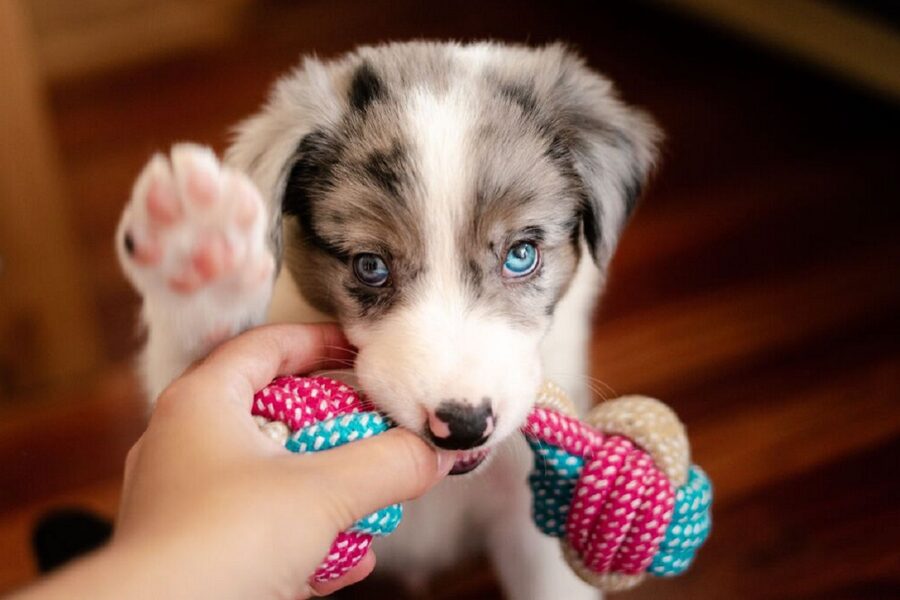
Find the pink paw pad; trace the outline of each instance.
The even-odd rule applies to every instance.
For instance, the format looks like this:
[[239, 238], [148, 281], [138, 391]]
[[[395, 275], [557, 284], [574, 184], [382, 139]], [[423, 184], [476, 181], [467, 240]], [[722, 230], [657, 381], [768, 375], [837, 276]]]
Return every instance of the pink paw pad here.
[[192, 254], [191, 261], [192, 266], [201, 279], [208, 281], [215, 278], [233, 266], [234, 252], [224, 236], [216, 235], [199, 243]]
[[190, 268], [168, 279], [168, 285], [172, 290], [181, 294], [189, 294], [194, 292], [201, 287], [204, 282], [198, 273]]
[[218, 182], [215, 177], [216, 174], [211, 172], [198, 165], [191, 165], [192, 167], [187, 174], [186, 189], [186, 196], [198, 206], [209, 207], [216, 203], [220, 194]]
[[147, 195], [147, 212], [152, 221], [162, 225], [171, 225], [178, 221], [182, 216], [183, 212], [177, 198], [175, 189], [171, 182], [166, 180], [166, 178], [159, 176], [151, 181]]

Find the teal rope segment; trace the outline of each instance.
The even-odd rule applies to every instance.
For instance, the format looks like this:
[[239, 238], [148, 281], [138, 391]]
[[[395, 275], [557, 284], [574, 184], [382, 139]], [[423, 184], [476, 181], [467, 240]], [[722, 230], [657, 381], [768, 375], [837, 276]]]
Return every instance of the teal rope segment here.
[[385, 431], [389, 428], [386, 419], [377, 413], [373, 412], [360, 412], [337, 417], [308, 426], [293, 433], [285, 444], [286, 448], [292, 452], [301, 453], [322, 451], [337, 447], [356, 440], [367, 438]]
[[533, 500], [533, 519], [539, 530], [545, 534], [555, 537], [565, 537], [565, 525], [572, 496], [584, 464], [584, 458], [570, 454], [559, 448], [530, 437], [525, 437], [534, 454], [534, 467], [528, 478]]
[[[656, 576], [675, 576], [686, 570], [692, 562], [697, 551], [709, 536], [711, 529], [711, 517], [712, 487], [708, 476], [696, 465], [691, 465], [688, 472], [688, 481], [676, 491], [674, 512], [665, 537], [647, 571]], [[584, 459], [540, 440], [525, 438], [534, 453], [534, 466], [528, 478], [533, 494], [533, 520], [540, 531], [547, 535], [562, 538], [566, 535], [565, 526], [573, 493], [584, 466]]]
[[[293, 433], [285, 444], [286, 449], [295, 453], [302, 453], [324, 451], [358, 440], [368, 438], [388, 430], [392, 425], [385, 417], [374, 412], [360, 412], [337, 417], [308, 426]], [[393, 504], [364, 517], [352, 526], [351, 530], [376, 536], [386, 536], [394, 531], [402, 518], [402, 505]]]
[[403, 512], [401, 504], [393, 504], [367, 516], [361, 519], [351, 527], [351, 530], [375, 536], [386, 536], [393, 532], [399, 524], [402, 518]]
[[687, 569], [693, 560], [697, 550], [709, 536], [711, 529], [711, 519], [712, 485], [707, 475], [696, 465], [690, 465], [688, 476], [688, 481], [676, 491], [676, 501], [673, 517], [659, 550], [647, 571], [656, 576], [672, 576], [680, 574]]

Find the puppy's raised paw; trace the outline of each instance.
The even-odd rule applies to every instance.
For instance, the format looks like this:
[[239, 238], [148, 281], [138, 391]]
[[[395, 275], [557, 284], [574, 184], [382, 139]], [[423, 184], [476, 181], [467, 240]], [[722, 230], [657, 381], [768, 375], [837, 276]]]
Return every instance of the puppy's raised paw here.
[[191, 144], [181, 144], [173, 147], [168, 157], [158, 154], [151, 159], [136, 181], [131, 199], [122, 216], [116, 239], [117, 249], [123, 269], [140, 293], [146, 297], [174, 298], [208, 295], [214, 304], [230, 302], [269, 285], [275, 262], [266, 242], [266, 218], [263, 201], [257, 189], [245, 175], [222, 165], [209, 148]]

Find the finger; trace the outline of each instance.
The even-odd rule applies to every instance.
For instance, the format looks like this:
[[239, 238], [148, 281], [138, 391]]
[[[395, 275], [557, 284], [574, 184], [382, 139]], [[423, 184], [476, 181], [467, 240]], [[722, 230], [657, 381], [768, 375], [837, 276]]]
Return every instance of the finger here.
[[375, 555], [370, 549], [360, 561], [360, 562], [344, 574], [338, 578], [327, 582], [320, 582], [310, 581], [309, 586], [314, 596], [327, 596], [343, 588], [361, 581], [370, 575], [374, 569], [376, 562]]
[[[318, 473], [324, 501], [337, 529], [344, 529], [360, 518], [385, 506], [419, 497], [444, 477], [452, 467], [454, 460], [453, 453], [437, 452], [408, 430], [394, 429], [383, 434], [316, 454], [301, 457]], [[309, 486], [309, 472], [296, 468], [298, 485]], [[297, 456], [285, 456], [284, 460], [297, 460]]]
[[122, 493], [119, 502], [117, 522], [121, 522], [121, 512], [123, 508], [130, 503], [132, 478], [137, 460], [145, 437], [141, 436], [126, 454], [122, 487]]
[[237, 389], [242, 400], [249, 404], [254, 393], [269, 383], [278, 375], [290, 375], [323, 368], [348, 367], [352, 365], [353, 354], [349, 343], [335, 324], [282, 324], [261, 327], [249, 331], [223, 344], [197, 366], [187, 377], [194, 378], [208, 377], [222, 384], [221, 389]]
[[130, 481], [142, 444], [144, 438], [141, 436], [130, 449], [126, 455], [124, 468], [123, 481], [123, 486], [127, 487]]

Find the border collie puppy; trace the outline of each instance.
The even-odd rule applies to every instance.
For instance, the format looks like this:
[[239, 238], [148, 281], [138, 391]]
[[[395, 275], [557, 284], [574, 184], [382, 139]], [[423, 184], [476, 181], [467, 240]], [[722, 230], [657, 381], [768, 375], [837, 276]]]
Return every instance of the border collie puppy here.
[[544, 377], [561, 384], [583, 409], [589, 404], [586, 351], [592, 311], [618, 238], [653, 163], [659, 134], [650, 118], [620, 102], [611, 84], [561, 44], [536, 49], [495, 43], [462, 44], [414, 42], [361, 48], [332, 62], [309, 58], [275, 85], [264, 108], [237, 128], [235, 139], [222, 162], [207, 148], [184, 143], [152, 158], [138, 178], [117, 232], [117, 247], [124, 270], [143, 297], [143, 317], [149, 330], [142, 369], [150, 398], [220, 341], [263, 321], [338, 321], [358, 351], [354, 373], [363, 391], [396, 422], [457, 457], [455, 472], [473, 475], [448, 478], [422, 500], [408, 504], [402, 527], [378, 545], [379, 565], [418, 583], [470, 552], [489, 552], [510, 598], [577, 600], [597, 596], [564, 563], [556, 540], [542, 536], [531, 523], [527, 453], [517, 432]]

